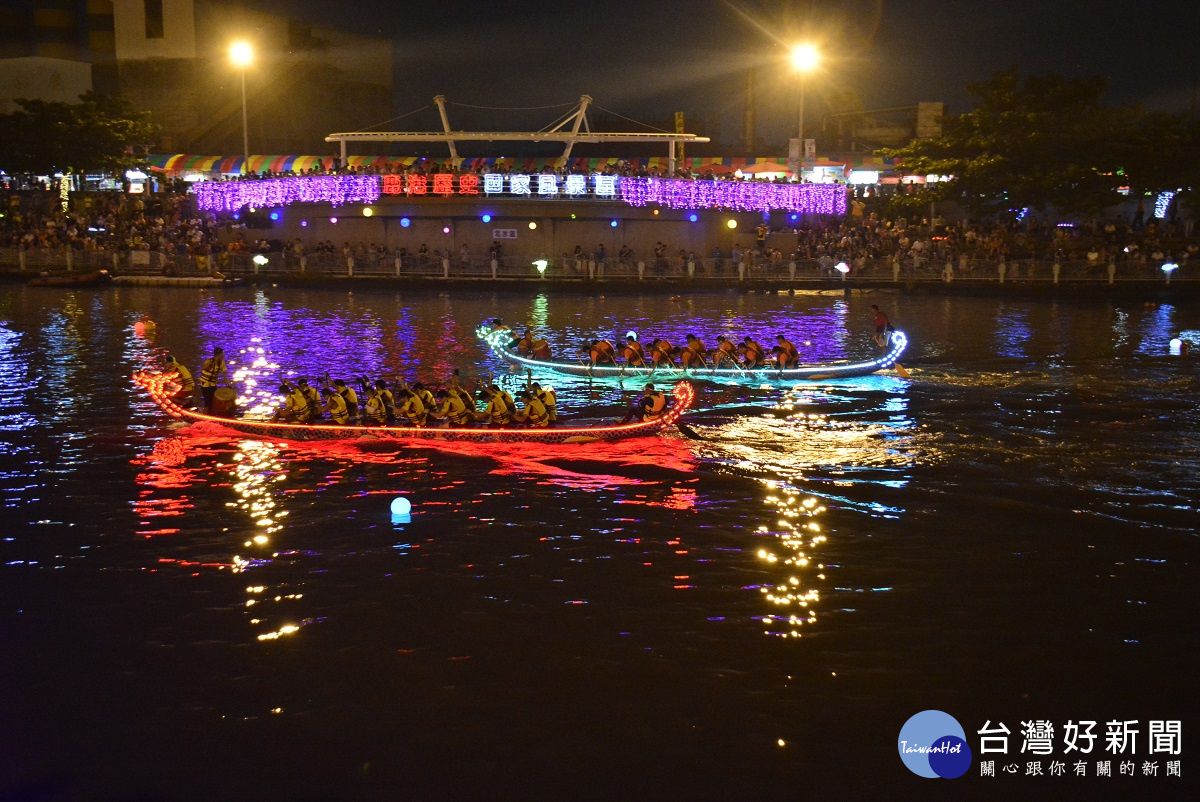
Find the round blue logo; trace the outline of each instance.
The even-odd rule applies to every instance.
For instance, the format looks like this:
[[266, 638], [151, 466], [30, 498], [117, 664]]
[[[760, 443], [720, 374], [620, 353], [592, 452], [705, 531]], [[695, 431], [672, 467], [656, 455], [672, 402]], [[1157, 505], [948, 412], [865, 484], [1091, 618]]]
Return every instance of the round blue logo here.
[[961, 776], [971, 767], [972, 753], [966, 741], [965, 732], [957, 720], [948, 714], [937, 710], [925, 710], [911, 717], [901, 729], [898, 741], [899, 754], [906, 767], [914, 773], [924, 777], [953, 779]]

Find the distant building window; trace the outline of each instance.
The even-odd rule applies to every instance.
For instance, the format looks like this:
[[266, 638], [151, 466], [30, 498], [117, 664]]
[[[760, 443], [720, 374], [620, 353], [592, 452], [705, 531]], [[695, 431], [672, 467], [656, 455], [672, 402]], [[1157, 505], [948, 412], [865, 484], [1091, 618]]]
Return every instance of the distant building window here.
[[163, 0], [144, 0], [145, 32], [146, 39], [160, 39], [164, 38]]

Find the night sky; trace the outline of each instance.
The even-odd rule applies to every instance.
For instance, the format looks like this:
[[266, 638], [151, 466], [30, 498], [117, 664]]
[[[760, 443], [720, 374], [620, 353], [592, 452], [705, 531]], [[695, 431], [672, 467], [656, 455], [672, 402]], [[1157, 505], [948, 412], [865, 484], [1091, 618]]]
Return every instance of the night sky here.
[[[821, 70], [807, 78], [806, 114], [811, 121], [832, 110], [910, 105], [921, 100], [945, 101], [951, 114], [968, 110], [971, 101], [964, 86], [1014, 64], [1025, 73], [1108, 77], [1111, 102], [1140, 102], [1150, 108], [1179, 112], [1196, 111], [1200, 97], [1200, 1], [1180, 0], [1140, 3], [1099, 0], [916, 0], [901, 2], [878, 0], [738, 0], [624, 0], [490, 3], [425, 0], [259, 0], [251, 5], [312, 21], [391, 38], [396, 42], [396, 98], [392, 116], [418, 110], [439, 93], [461, 106], [450, 109], [454, 128], [530, 130], [547, 126], [586, 93], [604, 110], [661, 127], [669, 125], [673, 111], [685, 111], [689, 131], [700, 131], [722, 142], [737, 142], [741, 136], [747, 73], [754, 67], [758, 137], [775, 150], [794, 129], [798, 104], [797, 80], [785, 61], [789, 44], [807, 30], [830, 57]], [[426, 111], [383, 129], [422, 130], [438, 126], [436, 114]], [[531, 110], [516, 114], [470, 109], [464, 106], [530, 107], [560, 104], [564, 108]], [[645, 130], [630, 123], [594, 117], [600, 130]]]

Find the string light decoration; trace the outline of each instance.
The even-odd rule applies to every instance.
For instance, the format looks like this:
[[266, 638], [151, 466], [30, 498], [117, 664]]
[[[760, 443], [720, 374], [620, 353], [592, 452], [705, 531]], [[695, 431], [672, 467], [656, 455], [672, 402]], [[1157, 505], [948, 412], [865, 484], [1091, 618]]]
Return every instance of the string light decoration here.
[[[805, 214], [844, 215], [847, 207], [845, 187], [837, 184], [782, 184], [594, 175], [594, 197], [620, 200], [633, 207], [655, 205], [677, 210], [715, 209], [762, 212], [781, 211]], [[285, 206], [294, 203], [327, 203], [333, 206], [374, 203], [383, 194], [430, 195], [448, 196], [455, 193], [455, 178], [460, 195], [479, 195], [480, 177], [472, 175], [435, 174], [431, 186], [427, 175], [384, 175], [309, 176], [230, 182], [199, 182], [193, 186], [200, 209], [217, 212], [235, 212], [246, 207]], [[553, 196], [560, 192], [556, 175], [507, 175], [507, 194], [528, 198], [536, 195]], [[505, 176], [484, 174], [482, 183], [484, 195], [505, 193]], [[560, 191], [570, 197], [584, 197], [583, 176], [569, 176]]]
[[341, 175], [336, 176], [312, 176], [228, 182], [200, 182], [194, 185], [198, 209], [217, 212], [232, 212], [248, 207], [285, 206], [295, 203], [327, 203], [335, 207], [347, 204], [372, 204], [380, 198], [380, 175]]

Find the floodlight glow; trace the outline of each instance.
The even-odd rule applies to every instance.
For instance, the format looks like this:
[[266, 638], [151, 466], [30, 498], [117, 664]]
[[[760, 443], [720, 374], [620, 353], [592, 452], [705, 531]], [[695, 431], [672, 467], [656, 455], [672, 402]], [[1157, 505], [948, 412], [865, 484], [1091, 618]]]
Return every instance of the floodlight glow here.
[[237, 41], [231, 44], [229, 51], [230, 60], [234, 66], [241, 68], [247, 67], [253, 62], [254, 56], [254, 52], [252, 46], [247, 41]]
[[369, 217], [373, 216], [373, 210], [370, 206], [363, 209], [362, 213], [364, 217]]
[[1169, 347], [1169, 351], [1170, 355], [1179, 356], [1182, 352], [1182, 347], [1183, 341], [1179, 338], [1174, 338], [1170, 340]]
[[398, 496], [391, 501], [390, 508], [392, 515], [408, 515], [411, 511], [412, 507], [411, 503], [406, 497]]
[[533, 266], [538, 270], [539, 274], [544, 274], [549, 262], [545, 259], [540, 259], [532, 262]]
[[490, 223], [492, 220], [492, 216], [489, 214], [484, 214], [482, 217], [482, 222], [486, 223]]
[[840, 262], [834, 266], [834, 269], [843, 274], [850, 272], [850, 267], [844, 262]]
[[444, 226], [442, 230], [444, 234], [449, 235], [451, 231], [450, 227], [448, 226]]
[[611, 221], [610, 226], [613, 227], [618, 227], [618, 220], [615, 219]]
[[308, 225], [308, 221], [303, 219], [300, 223], [301, 228], [302, 227], [307, 227]]
[[255, 264], [261, 266], [266, 265], [269, 261], [268, 257], [260, 253], [255, 255], [252, 260]]
[[1161, 268], [1164, 272], [1169, 274], [1179, 268], [1178, 264], [1171, 262], [1166, 262], [1162, 264]]
[[411, 225], [411, 220], [407, 217], [402, 217], [400, 221], [401, 226], [406, 228]]
[[279, 211], [272, 211], [269, 216], [272, 221], [278, 221], [280, 217]]
[[330, 217], [330, 223], [333, 224], [337, 224], [339, 218], [335, 217]]
[[531, 230], [535, 230], [537, 227], [537, 223], [534, 221], [530, 221], [527, 227]]
[[799, 72], [806, 72], [811, 70], [816, 67], [820, 60], [820, 55], [816, 46], [810, 43], [797, 44], [791, 49], [790, 58], [793, 68]]
[[729, 219], [726, 224], [729, 229], [736, 229], [737, 225], [737, 221], [734, 219]]
[[688, 216], [689, 221], [694, 223], [698, 221], [698, 215], [694, 213], [693, 213]]

